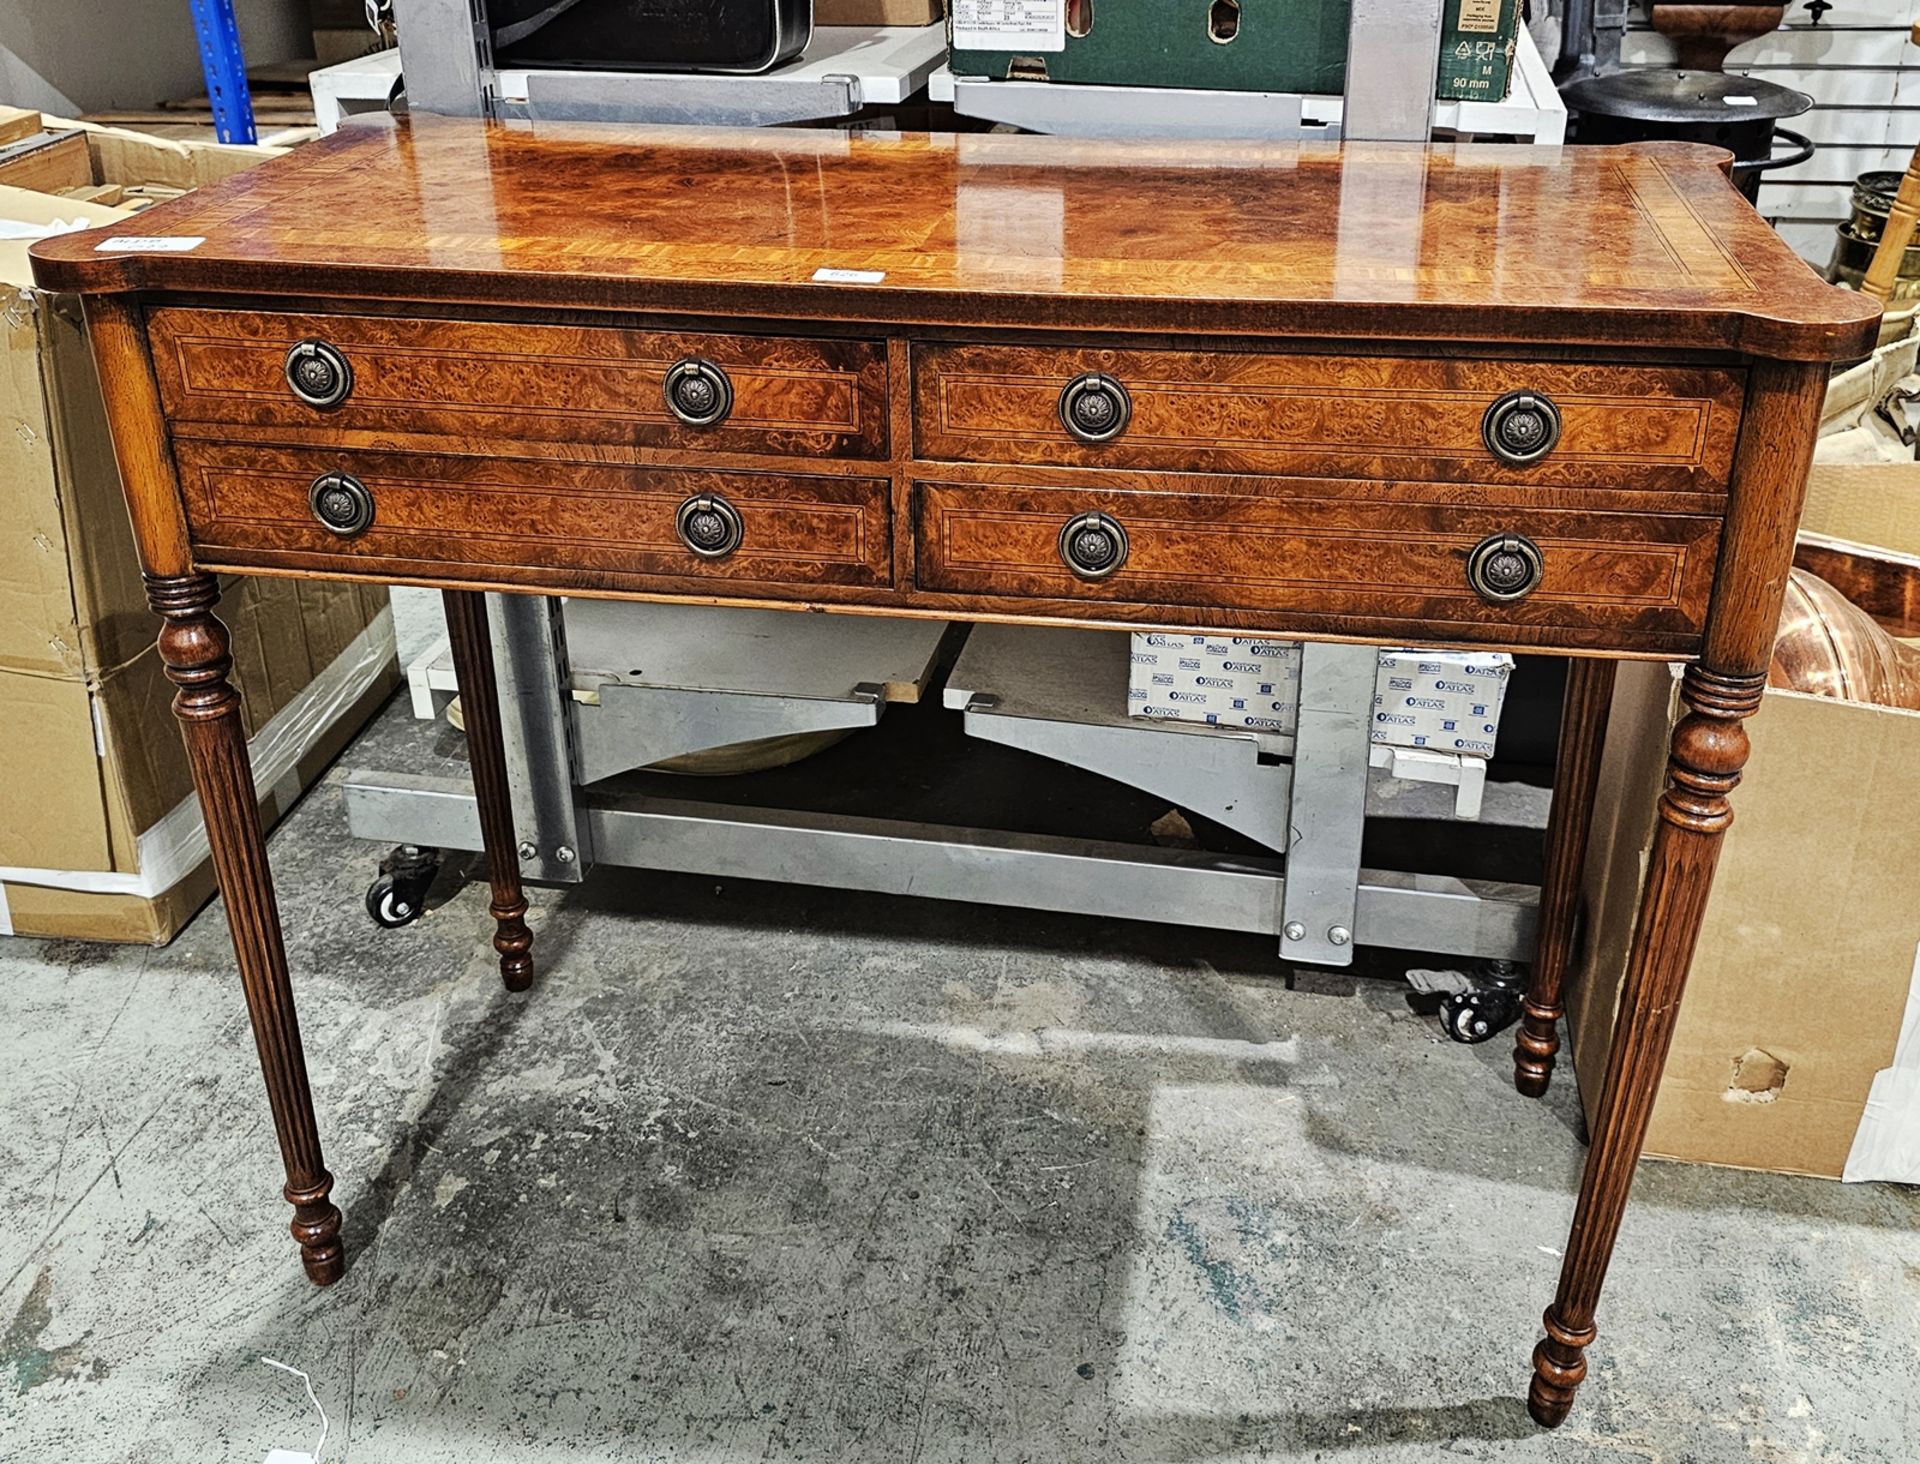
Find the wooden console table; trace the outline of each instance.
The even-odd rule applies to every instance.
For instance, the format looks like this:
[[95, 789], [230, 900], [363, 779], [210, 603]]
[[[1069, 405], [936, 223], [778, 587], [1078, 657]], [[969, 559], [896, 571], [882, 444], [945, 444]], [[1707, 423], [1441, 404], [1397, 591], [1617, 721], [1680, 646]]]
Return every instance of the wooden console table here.
[[226, 902], [308, 1275], [323, 1286], [343, 1274], [340, 1219], [323, 1162], [217, 597], [216, 572], [325, 576], [438, 585], [446, 591], [506, 984], [521, 990], [532, 974], [482, 590], [672, 599], [966, 619], [1250, 630], [1289, 637], [1557, 651], [1574, 655], [1535, 974], [1515, 1059], [1522, 1092], [1546, 1089], [1613, 657], [1685, 660], [1684, 699], [1602, 1106], [1529, 1397], [1534, 1417], [1558, 1425], [1574, 1397], [1747, 742], [1741, 723], [1759, 704], [1829, 363], [1870, 350], [1878, 307], [1821, 283], [1733, 191], [1712, 149], [1088, 144], [1042, 138], [528, 127], [418, 117], [396, 129], [351, 129], [133, 220], [34, 247], [38, 283], [84, 294], [122, 476]]

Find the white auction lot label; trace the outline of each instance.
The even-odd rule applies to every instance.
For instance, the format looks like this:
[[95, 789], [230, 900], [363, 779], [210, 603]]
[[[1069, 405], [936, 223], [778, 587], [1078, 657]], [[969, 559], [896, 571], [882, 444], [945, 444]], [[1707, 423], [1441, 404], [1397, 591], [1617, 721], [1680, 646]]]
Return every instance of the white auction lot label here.
[[1065, 0], [952, 0], [952, 45], [960, 50], [1059, 52], [1065, 49]]
[[190, 252], [205, 243], [205, 236], [117, 236], [98, 242], [95, 252], [144, 252], [151, 253]]

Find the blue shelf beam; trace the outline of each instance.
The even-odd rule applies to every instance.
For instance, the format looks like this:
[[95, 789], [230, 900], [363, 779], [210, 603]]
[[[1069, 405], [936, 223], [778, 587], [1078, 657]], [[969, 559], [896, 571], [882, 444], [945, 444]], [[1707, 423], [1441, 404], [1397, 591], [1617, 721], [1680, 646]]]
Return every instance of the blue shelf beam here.
[[189, 0], [197, 36], [218, 141], [225, 143], [253, 144], [257, 139], [252, 103], [232, 0]]

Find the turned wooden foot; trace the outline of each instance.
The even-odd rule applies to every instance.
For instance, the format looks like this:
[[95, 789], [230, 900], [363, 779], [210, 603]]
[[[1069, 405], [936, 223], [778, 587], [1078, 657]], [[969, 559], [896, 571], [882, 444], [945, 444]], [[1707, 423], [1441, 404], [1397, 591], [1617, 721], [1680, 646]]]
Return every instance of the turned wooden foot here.
[[520, 882], [518, 845], [514, 828], [485, 598], [481, 593], [449, 590], [442, 593], [464, 716], [469, 755], [492, 894], [490, 910], [496, 924], [493, 944], [499, 955], [501, 976], [508, 990], [528, 990], [533, 980], [532, 935], [524, 919], [528, 906]]
[[197, 573], [147, 580], [148, 601], [163, 620], [157, 646], [168, 676], [178, 689], [174, 701], [205, 821], [287, 1178], [284, 1195], [295, 1211], [291, 1228], [310, 1280], [322, 1286], [338, 1281], [344, 1270], [340, 1211], [328, 1200], [333, 1178], [324, 1166], [241, 716], [240, 697], [228, 679], [232, 664], [226, 627], [211, 613], [219, 593], [212, 575]]
[[1559, 1045], [1558, 1024], [1564, 1013], [1564, 981], [1572, 950], [1573, 927], [1581, 889], [1604, 738], [1615, 682], [1616, 665], [1610, 660], [1576, 658], [1569, 663], [1547, 840], [1547, 858], [1539, 908], [1539, 925], [1534, 965], [1515, 1044], [1515, 1087], [1523, 1094], [1538, 1097], [1547, 1092]]
[[1577, 1388], [1586, 1376], [1585, 1349], [1595, 1340], [1596, 1330], [1591, 1324], [1582, 1329], [1571, 1329], [1564, 1325], [1550, 1306], [1542, 1319], [1548, 1335], [1537, 1345], [1533, 1355], [1534, 1375], [1529, 1388], [1528, 1411], [1535, 1421], [1548, 1428], [1558, 1427], [1569, 1414]]
[[1765, 675], [1727, 676], [1693, 665], [1685, 674], [1681, 693], [1688, 709], [1673, 733], [1669, 767], [1598, 1113], [1556, 1298], [1546, 1313], [1547, 1337], [1535, 1349], [1528, 1407], [1537, 1421], [1552, 1428], [1564, 1420], [1586, 1371], [1585, 1351], [1595, 1338], [1595, 1310], [1624, 1212], [1674, 1027], [1724, 832], [1733, 817], [1728, 798], [1748, 757], [1748, 740], [1742, 721], [1759, 705]]

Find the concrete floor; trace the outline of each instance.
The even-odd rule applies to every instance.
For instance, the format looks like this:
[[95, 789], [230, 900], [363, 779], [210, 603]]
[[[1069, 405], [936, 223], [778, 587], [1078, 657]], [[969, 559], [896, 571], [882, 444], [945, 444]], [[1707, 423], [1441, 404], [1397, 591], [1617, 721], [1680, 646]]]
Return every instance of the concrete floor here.
[[[257, 1363], [264, 1354], [308, 1370], [333, 1424], [326, 1461], [1223, 1461], [1246, 1460], [1909, 1461], [1920, 1455], [1920, 1193], [1663, 1165], [1645, 1168], [1617, 1257], [1590, 1379], [1566, 1428], [1537, 1432], [1520, 1404], [1540, 1310], [1552, 1291], [1581, 1158], [1568, 1084], [1538, 1104], [1509, 1087], [1506, 1045], [1452, 1046], [1384, 980], [1289, 993], [1264, 940], [610, 870], [578, 892], [534, 894], [539, 984], [523, 999], [499, 989], [478, 885], [402, 932], [376, 932], [359, 908], [377, 851], [346, 836], [336, 769], [272, 840], [321, 1122], [347, 1223], [350, 1273], [328, 1293], [307, 1286], [286, 1233], [277, 1156], [218, 905], [164, 952], [0, 940], [0, 1460], [259, 1461], [271, 1447], [310, 1448], [315, 1422], [297, 1382]], [[394, 705], [347, 763], [432, 766], [449, 748]]]

